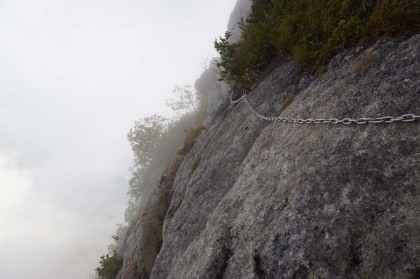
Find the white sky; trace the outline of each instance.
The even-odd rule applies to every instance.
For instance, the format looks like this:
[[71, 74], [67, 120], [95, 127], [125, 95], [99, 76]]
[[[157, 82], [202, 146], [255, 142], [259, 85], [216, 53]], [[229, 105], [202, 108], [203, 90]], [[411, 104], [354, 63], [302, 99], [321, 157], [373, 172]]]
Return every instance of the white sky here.
[[64, 279], [87, 278], [98, 265], [99, 256], [104, 254], [118, 223], [122, 222], [127, 199], [128, 180], [132, 157], [126, 134], [136, 119], [155, 113], [168, 114], [165, 102], [175, 85], [192, 84], [202, 71], [204, 61], [216, 55], [212, 45], [215, 37], [223, 35], [236, 0], [154, 0], [0, 0], [0, 278], [11, 279], [29, 278], [40, 279], [59, 278]]

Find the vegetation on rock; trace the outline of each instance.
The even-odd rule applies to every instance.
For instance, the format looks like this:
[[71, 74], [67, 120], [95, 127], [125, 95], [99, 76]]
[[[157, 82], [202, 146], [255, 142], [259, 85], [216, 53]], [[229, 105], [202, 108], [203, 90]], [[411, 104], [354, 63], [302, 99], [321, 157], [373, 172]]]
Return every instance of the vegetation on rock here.
[[[205, 114], [203, 100], [198, 92], [193, 89], [188, 85], [174, 87], [174, 97], [166, 101], [167, 105], [177, 114], [174, 118], [168, 119], [158, 115], [147, 116], [135, 122], [134, 127], [130, 129], [127, 136], [134, 154], [134, 159], [128, 193], [129, 199], [125, 213], [125, 220], [128, 225], [119, 224], [116, 233], [111, 238], [115, 241], [108, 246], [109, 253], [100, 257], [100, 266], [96, 270], [96, 277], [101, 278], [115, 278], [123, 263], [119, 254], [129, 226], [138, 214], [143, 214], [140, 208], [143, 203], [143, 212], [148, 213], [142, 228], [144, 237], [148, 244], [144, 246], [148, 255], [146, 261], [150, 270], [160, 246], [159, 231], [170, 200], [170, 195], [167, 189], [159, 188], [157, 192], [157, 199], [153, 202], [146, 202], [150, 196], [159, 186], [162, 175], [166, 167], [170, 164], [169, 173], [174, 177], [177, 169], [172, 169], [180, 165], [179, 155], [170, 162], [175, 153], [184, 154], [194, 145], [195, 139], [200, 133], [202, 129], [201, 123]], [[183, 147], [178, 150], [182, 143]]]
[[96, 270], [98, 277], [104, 279], [114, 279], [117, 275], [122, 265], [122, 260], [118, 258], [118, 254], [115, 250], [111, 255], [107, 254], [103, 256], [100, 257], [100, 263], [99, 261], [100, 266]]
[[135, 122], [134, 127], [129, 131], [128, 138], [134, 154], [134, 164], [132, 170], [132, 177], [129, 182], [129, 189], [128, 193], [130, 197], [125, 215], [126, 222], [130, 222], [137, 211], [142, 200], [146, 200], [157, 186], [159, 178], [164, 170], [169, 164], [171, 159], [183, 142], [191, 142], [190, 135], [196, 133], [197, 128], [203, 120], [204, 116], [204, 106], [198, 92], [194, 90], [188, 85], [176, 86], [173, 92], [175, 96], [167, 101], [167, 105], [175, 112], [179, 114], [171, 120], [158, 115], [154, 115], [150, 117], [145, 117]]
[[301, 67], [314, 71], [322, 72], [324, 66], [332, 56], [345, 49], [358, 44], [371, 42], [382, 36], [389, 36], [393, 37], [414, 34], [420, 31], [420, 0], [334, 0], [330, 1], [320, 0], [253, 0], [252, 9], [248, 19], [239, 23], [243, 32], [241, 40], [234, 44], [229, 44], [230, 33], [226, 32], [224, 37], [215, 40], [214, 45], [223, 60], [217, 64], [223, 80], [232, 81], [238, 86], [244, 88], [250, 87], [261, 74], [264, 69], [277, 55], [282, 54], [290, 55]]

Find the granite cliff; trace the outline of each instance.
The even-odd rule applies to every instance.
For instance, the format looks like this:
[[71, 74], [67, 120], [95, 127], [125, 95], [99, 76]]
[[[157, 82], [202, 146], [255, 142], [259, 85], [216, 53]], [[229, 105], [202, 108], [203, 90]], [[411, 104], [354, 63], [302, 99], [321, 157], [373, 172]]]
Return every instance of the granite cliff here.
[[[174, 165], [180, 165], [170, 182], [163, 176], [159, 188], [151, 199], [151, 204], [164, 204], [155, 233], [159, 236], [150, 260], [150, 242], [145, 241], [143, 224], [149, 215], [144, 211], [129, 232], [125, 245], [124, 264], [118, 278], [383, 278], [418, 278], [420, 274], [420, 223], [419, 219], [420, 161], [420, 121], [361, 125], [297, 124], [264, 121], [256, 117], [243, 101], [231, 106], [226, 100], [217, 111], [207, 129], [203, 131], [194, 145], [178, 155]], [[249, 93], [249, 102], [260, 112], [270, 115], [310, 118], [318, 117], [329, 118], [393, 116], [420, 112], [420, 34], [412, 37], [398, 40], [382, 39], [370, 46], [351, 49], [336, 55], [329, 64], [326, 73], [319, 75], [308, 74], [298, 68], [293, 61], [283, 58], [274, 61]]]

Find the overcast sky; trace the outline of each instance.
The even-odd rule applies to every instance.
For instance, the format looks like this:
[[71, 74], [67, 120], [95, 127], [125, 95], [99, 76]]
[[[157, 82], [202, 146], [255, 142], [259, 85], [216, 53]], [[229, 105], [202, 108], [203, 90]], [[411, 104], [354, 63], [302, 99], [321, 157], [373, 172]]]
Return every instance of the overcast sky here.
[[0, 278], [69, 279], [87, 278], [98, 265], [100, 255], [104, 254], [118, 223], [123, 222], [123, 212], [126, 205], [129, 174], [132, 158], [130, 147], [126, 139], [127, 132], [136, 119], [155, 113], [168, 114], [165, 102], [175, 85], [192, 84], [202, 71], [204, 61], [216, 55], [212, 45], [215, 37], [223, 34], [236, 0], [154, 0], [0, 0]]

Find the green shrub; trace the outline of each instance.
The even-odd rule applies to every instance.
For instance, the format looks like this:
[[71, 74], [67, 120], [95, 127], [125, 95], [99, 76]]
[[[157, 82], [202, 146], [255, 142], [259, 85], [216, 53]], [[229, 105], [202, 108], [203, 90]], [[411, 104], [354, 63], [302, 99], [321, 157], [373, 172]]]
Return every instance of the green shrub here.
[[122, 260], [118, 258], [118, 254], [115, 250], [111, 255], [107, 254], [103, 256], [100, 257], [100, 267], [96, 268], [96, 270], [98, 277], [105, 279], [114, 279], [117, 275], [119, 271], [122, 266]]
[[322, 69], [332, 56], [342, 50], [361, 43], [369, 43], [384, 35], [394, 37], [414, 34], [420, 32], [420, 1], [416, 0], [303, 0], [254, 0], [251, 13], [246, 22], [239, 22], [243, 32], [241, 40], [235, 44], [229, 44], [230, 33], [226, 33], [224, 38], [216, 39], [214, 44], [222, 59], [219, 66], [222, 79], [235, 82], [237, 86], [244, 88], [250, 87], [264, 69], [279, 53], [288, 54], [296, 61], [298, 65], [311, 71]]

